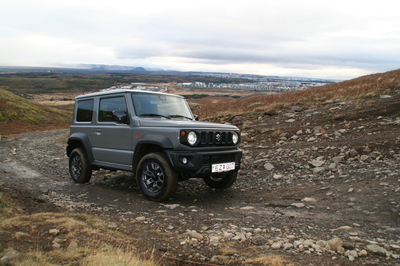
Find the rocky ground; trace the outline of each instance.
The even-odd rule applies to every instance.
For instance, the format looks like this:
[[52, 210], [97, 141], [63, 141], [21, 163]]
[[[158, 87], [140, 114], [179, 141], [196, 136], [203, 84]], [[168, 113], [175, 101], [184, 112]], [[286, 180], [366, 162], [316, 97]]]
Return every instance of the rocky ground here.
[[[109, 227], [136, 238], [138, 247], [154, 250], [154, 254], [166, 265], [267, 265], [275, 260], [277, 265], [400, 265], [400, 94], [390, 96], [384, 95], [357, 102], [330, 101], [318, 107], [293, 106], [286, 109], [229, 117], [218, 117], [215, 121], [236, 124], [242, 131], [243, 167], [234, 186], [226, 191], [219, 191], [208, 188], [201, 180], [191, 180], [180, 183], [176, 195], [167, 202], [159, 203], [148, 201], [142, 197], [130, 173], [122, 172], [96, 171], [89, 184], [75, 184], [69, 179], [65, 143], [68, 135], [67, 130], [50, 131], [10, 137], [1, 140], [1, 160], [0, 190], [23, 202], [26, 210], [33, 213], [51, 210], [93, 214], [108, 222]], [[15, 243], [0, 236], [0, 256]], [[52, 247], [51, 241], [43, 237], [43, 246]]]

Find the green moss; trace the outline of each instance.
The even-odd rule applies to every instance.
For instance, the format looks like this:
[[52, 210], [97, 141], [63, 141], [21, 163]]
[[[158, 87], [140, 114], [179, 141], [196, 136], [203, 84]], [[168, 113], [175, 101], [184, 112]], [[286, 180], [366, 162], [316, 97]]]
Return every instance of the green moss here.
[[32, 101], [18, 96], [3, 89], [0, 89], [0, 96], [2, 99], [1, 111], [0, 116], [0, 122], [21, 122], [35, 124], [35, 125], [42, 124], [54, 124], [55, 122], [68, 124], [70, 120], [71, 112], [58, 109], [46, 106], [43, 106]]

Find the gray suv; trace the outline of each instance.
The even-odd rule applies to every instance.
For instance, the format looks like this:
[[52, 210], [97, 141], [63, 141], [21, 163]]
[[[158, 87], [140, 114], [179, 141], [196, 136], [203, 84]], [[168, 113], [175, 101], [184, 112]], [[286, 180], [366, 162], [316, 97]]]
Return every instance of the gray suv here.
[[92, 170], [101, 169], [130, 171], [135, 173], [137, 184], [141, 192], [149, 199], [159, 201], [169, 198], [176, 190], [178, 181], [186, 180], [195, 177], [203, 179], [208, 186], [218, 189], [224, 189], [232, 186], [236, 179], [241, 162], [242, 152], [238, 147], [240, 140], [240, 133], [237, 127], [230, 125], [202, 122], [197, 121], [197, 117], [193, 115], [187, 103], [183, 97], [176, 95], [143, 91], [125, 90], [119, 90], [77, 96], [66, 152], [69, 159], [69, 172], [73, 180], [77, 183], [84, 183], [90, 181]]

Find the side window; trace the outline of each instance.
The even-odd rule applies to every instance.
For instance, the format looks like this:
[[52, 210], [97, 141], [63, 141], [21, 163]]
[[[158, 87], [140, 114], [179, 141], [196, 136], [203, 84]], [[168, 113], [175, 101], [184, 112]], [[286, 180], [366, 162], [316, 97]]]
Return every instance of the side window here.
[[88, 100], [77, 101], [77, 113], [76, 120], [79, 122], [91, 122], [92, 120], [93, 108], [94, 100], [92, 99]]
[[99, 121], [102, 122], [112, 122], [112, 112], [116, 110], [127, 112], [127, 107], [125, 99], [125, 97], [121, 96], [122, 97], [104, 98], [100, 100], [99, 111]]

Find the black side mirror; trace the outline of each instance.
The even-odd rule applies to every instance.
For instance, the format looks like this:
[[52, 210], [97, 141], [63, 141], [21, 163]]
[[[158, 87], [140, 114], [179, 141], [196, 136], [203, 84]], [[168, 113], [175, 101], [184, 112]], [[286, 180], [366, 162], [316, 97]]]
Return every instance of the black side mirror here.
[[127, 124], [128, 122], [128, 116], [125, 111], [119, 110], [115, 110], [113, 111], [112, 112], [112, 120], [115, 122], [119, 123], [123, 123]]
[[194, 115], [194, 117], [195, 121], [199, 121], [199, 116], [198, 115]]

